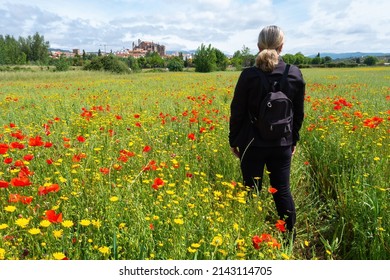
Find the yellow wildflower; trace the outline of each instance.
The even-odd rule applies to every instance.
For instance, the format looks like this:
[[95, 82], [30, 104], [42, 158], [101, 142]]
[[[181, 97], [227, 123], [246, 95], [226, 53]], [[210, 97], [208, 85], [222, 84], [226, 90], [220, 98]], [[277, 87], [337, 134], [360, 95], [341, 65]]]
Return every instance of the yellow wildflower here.
[[111, 202], [115, 202], [119, 200], [120, 199], [116, 196], [112, 196], [110, 199]]
[[66, 257], [65, 254], [64, 254], [61, 252], [55, 252], [57, 253], [53, 253], [53, 255], [54, 259], [59, 260], [61, 260], [65, 258]]
[[211, 244], [211, 245], [215, 246], [219, 246], [223, 243], [223, 239], [222, 236], [218, 235], [219, 236], [215, 236], [212, 241]]
[[8, 228], [8, 225], [3, 223], [4, 224], [0, 224], [0, 230], [7, 228]]
[[69, 228], [73, 226], [75, 224], [71, 221], [69, 220], [65, 220], [61, 223], [62, 225], [62, 226], [66, 227], [64, 228]]
[[0, 260], [4, 260], [6, 251], [4, 250], [6, 249], [0, 248]]
[[40, 229], [38, 228], [33, 228], [27, 231], [32, 235], [36, 235], [41, 233]]
[[102, 246], [98, 248], [99, 252], [103, 254], [104, 255], [109, 254], [110, 252], [110, 248], [106, 246]]
[[176, 218], [175, 220], [174, 218], [174, 223], [181, 225], [184, 224], [184, 220], [180, 218]]
[[188, 249], [187, 249], [189, 253], [193, 253], [197, 252], [197, 249], [191, 248], [193, 247], [188, 247]]
[[85, 226], [89, 226], [91, 223], [91, 221], [89, 220], [84, 219], [80, 221], [80, 225]]
[[20, 218], [16, 220], [15, 223], [17, 225], [23, 228], [24, 228], [28, 225], [29, 221], [29, 219], [24, 218]]
[[61, 229], [59, 230], [55, 230], [54, 229], [53, 234], [55, 238], [61, 238], [63, 234], [63, 230]]
[[101, 227], [101, 223], [100, 220], [92, 220], [92, 225], [96, 227], [96, 228], [100, 228]]
[[8, 212], [14, 212], [16, 209], [16, 207], [11, 205], [4, 207], [4, 210]]
[[40, 222], [40, 226], [45, 227], [45, 228], [51, 225], [51, 222], [47, 220], [43, 220]]

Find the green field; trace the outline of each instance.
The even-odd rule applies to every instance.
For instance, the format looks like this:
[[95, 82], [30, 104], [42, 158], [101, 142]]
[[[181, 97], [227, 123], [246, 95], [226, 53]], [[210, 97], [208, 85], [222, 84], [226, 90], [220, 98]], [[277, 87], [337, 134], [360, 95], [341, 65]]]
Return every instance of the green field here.
[[306, 115], [297, 152], [293, 159], [291, 183], [297, 209], [297, 239], [293, 244], [283, 241], [283, 235], [275, 225], [278, 219], [271, 194], [267, 190], [267, 179], [263, 191], [257, 194], [249, 193], [242, 186], [238, 160], [231, 154], [228, 144], [229, 107], [239, 73], [233, 71], [202, 74], [191, 72], [118, 75], [80, 71], [62, 72], [0, 72], [0, 237], [0, 259], [128, 259], [182, 260], [205, 259], [390, 259], [389, 163], [390, 67], [346, 69], [302, 69], [307, 84], [305, 109]]

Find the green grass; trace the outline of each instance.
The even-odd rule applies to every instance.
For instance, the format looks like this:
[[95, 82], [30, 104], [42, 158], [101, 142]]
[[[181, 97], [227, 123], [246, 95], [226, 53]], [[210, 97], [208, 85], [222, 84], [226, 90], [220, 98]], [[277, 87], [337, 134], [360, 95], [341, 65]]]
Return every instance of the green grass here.
[[[389, 68], [365, 68], [361, 69], [303, 69], [307, 84], [306, 118], [302, 130], [302, 140], [294, 157], [291, 181], [297, 208], [297, 239], [294, 244], [284, 243], [282, 234], [275, 227], [277, 216], [271, 195], [267, 191], [268, 180], [260, 194], [247, 193], [242, 187], [238, 162], [230, 152], [227, 139], [230, 103], [239, 72], [195, 73], [145, 73], [122, 75], [76, 71], [60, 73], [44, 72], [0, 72], [0, 118], [3, 125], [0, 134], [0, 143], [10, 146], [14, 141], [25, 146], [21, 149], [9, 147], [1, 156], [0, 180], [9, 183], [28, 167], [31, 186], [19, 187], [11, 185], [0, 189], [0, 259], [49, 259], [66, 257], [70, 259], [328, 259], [389, 259], [389, 168], [389, 111]], [[62, 214], [62, 223], [44, 223], [45, 212], [51, 209]], [[270, 235], [269, 243], [262, 242], [258, 250], [252, 246], [252, 236]], [[59, 184], [60, 191], [39, 195], [38, 187]], [[10, 193], [33, 198], [31, 203], [10, 202]], [[52, 142], [52, 147], [30, 146], [30, 138], [41, 137], [43, 142]], [[375, 117], [384, 119], [374, 128], [364, 126], [364, 121]], [[27, 154], [34, 155], [32, 160], [23, 159]], [[28, 225], [21, 226], [22, 218], [27, 219]], [[341, 109], [333, 109], [341, 102]]]

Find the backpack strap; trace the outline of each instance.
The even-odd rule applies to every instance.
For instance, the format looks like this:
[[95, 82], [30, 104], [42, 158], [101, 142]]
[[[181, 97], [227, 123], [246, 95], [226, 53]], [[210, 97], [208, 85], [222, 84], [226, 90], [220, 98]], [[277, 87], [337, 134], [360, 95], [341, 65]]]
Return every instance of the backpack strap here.
[[[268, 92], [270, 91], [270, 82], [267, 78], [264, 72], [259, 69], [259, 75], [261, 78], [262, 85], [265, 87], [267, 93]], [[282, 78], [279, 81], [280, 89], [282, 89], [284, 85], [287, 81], [289, 71], [290, 67], [290, 64], [286, 64], [285, 70], [284, 70]], [[275, 81], [275, 82], [272, 86], [274, 87], [277, 83], [277, 81]], [[274, 90], [273, 88], [272, 90]]]
[[290, 64], [286, 64], [286, 66], [281, 80], [280, 81], [280, 89], [282, 89], [284, 85], [287, 81], [289, 71], [290, 67]]

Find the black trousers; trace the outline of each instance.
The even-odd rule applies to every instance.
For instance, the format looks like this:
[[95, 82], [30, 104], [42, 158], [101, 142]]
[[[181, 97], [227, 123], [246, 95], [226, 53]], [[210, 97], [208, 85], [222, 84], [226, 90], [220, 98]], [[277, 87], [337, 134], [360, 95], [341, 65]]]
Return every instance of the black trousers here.
[[261, 190], [264, 171], [264, 167], [266, 167], [269, 173], [270, 183], [273, 188], [277, 189], [277, 192], [273, 194], [273, 197], [279, 217], [286, 222], [286, 228], [291, 231], [293, 228], [296, 220], [295, 205], [290, 189], [290, 179], [291, 161], [292, 153], [291, 146], [285, 147], [249, 147], [245, 152], [245, 148], [239, 150], [242, 151], [241, 158], [241, 169], [243, 177], [244, 185], [256, 189]]

